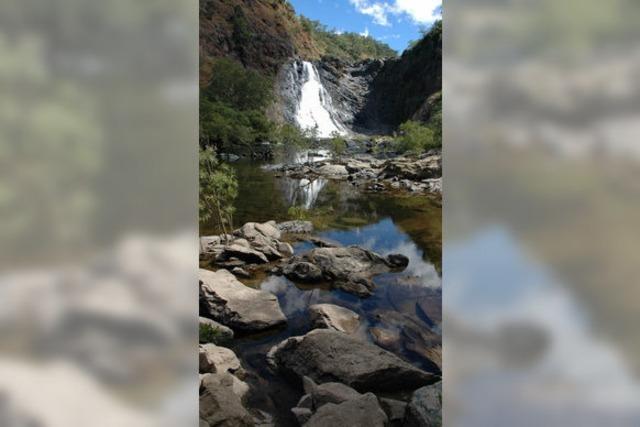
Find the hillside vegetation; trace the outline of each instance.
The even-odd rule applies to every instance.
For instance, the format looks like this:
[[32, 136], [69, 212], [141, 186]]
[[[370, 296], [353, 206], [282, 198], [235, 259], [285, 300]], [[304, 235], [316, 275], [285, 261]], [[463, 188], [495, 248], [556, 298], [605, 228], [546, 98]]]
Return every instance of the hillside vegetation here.
[[327, 56], [340, 59], [346, 61], [358, 61], [366, 59], [384, 59], [397, 56], [397, 52], [386, 44], [370, 37], [351, 32], [343, 32], [339, 33], [329, 29], [324, 25], [318, 21], [312, 20], [300, 15], [300, 21], [304, 30], [308, 33], [316, 46], [323, 56]]
[[387, 45], [371, 38], [352, 33], [337, 34], [318, 22], [297, 15], [290, 3], [285, 0], [200, 0], [200, 70], [201, 84], [210, 80], [211, 74], [210, 64], [212, 58], [228, 57], [233, 58], [248, 68], [252, 68], [270, 75], [275, 75], [281, 65], [294, 56], [314, 61], [324, 56], [333, 56], [345, 60], [358, 60], [370, 58], [385, 58], [395, 56], [396, 52]]

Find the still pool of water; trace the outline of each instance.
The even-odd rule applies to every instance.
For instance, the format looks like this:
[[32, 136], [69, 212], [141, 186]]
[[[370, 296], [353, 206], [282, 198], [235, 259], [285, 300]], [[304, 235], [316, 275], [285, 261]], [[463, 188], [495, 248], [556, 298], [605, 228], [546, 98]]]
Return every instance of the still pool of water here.
[[[296, 425], [290, 411], [302, 394], [300, 386], [273, 375], [266, 365], [266, 355], [270, 348], [288, 337], [305, 334], [312, 329], [308, 311], [310, 305], [321, 303], [337, 304], [354, 311], [361, 316], [361, 326], [357, 334], [364, 340], [372, 341], [371, 328], [376, 327], [394, 332], [399, 338], [393, 352], [418, 367], [432, 371], [439, 369], [424, 356], [424, 348], [439, 347], [441, 342], [441, 207], [439, 201], [425, 196], [364, 193], [349, 183], [324, 180], [278, 178], [270, 171], [256, 163], [241, 163], [234, 164], [240, 184], [235, 216], [236, 226], [249, 221], [288, 220], [290, 206], [303, 206], [316, 227], [316, 235], [347, 245], [358, 245], [382, 254], [400, 253], [410, 258], [409, 266], [401, 272], [383, 274], [373, 278], [377, 288], [371, 297], [362, 299], [338, 290], [330, 290], [325, 287], [297, 285], [284, 277], [270, 276], [250, 285], [269, 291], [277, 296], [288, 321], [285, 327], [256, 335], [238, 337], [231, 346], [241, 359], [247, 373], [246, 381], [252, 386], [249, 405], [275, 415], [277, 425]], [[313, 248], [309, 242], [299, 242], [293, 246], [297, 254]], [[215, 230], [205, 225], [201, 227], [201, 234], [212, 234]]]

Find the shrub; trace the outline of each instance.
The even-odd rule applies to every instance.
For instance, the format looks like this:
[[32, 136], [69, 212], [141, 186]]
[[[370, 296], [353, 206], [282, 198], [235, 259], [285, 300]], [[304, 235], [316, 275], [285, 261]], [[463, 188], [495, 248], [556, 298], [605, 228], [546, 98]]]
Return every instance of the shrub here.
[[223, 336], [220, 330], [211, 325], [207, 324], [199, 324], [199, 343], [209, 343], [220, 344], [223, 340]]
[[309, 212], [302, 206], [291, 206], [288, 210], [288, 214], [289, 218], [296, 220], [305, 220], [309, 218]]
[[400, 136], [396, 138], [397, 147], [399, 152], [404, 153], [408, 152], [415, 153], [420, 153], [438, 145], [434, 137], [434, 133], [432, 129], [415, 121], [407, 121], [400, 126]]
[[333, 154], [337, 156], [341, 156], [346, 151], [347, 145], [345, 138], [340, 135], [336, 132], [334, 132], [330, 141], [330, 148]]

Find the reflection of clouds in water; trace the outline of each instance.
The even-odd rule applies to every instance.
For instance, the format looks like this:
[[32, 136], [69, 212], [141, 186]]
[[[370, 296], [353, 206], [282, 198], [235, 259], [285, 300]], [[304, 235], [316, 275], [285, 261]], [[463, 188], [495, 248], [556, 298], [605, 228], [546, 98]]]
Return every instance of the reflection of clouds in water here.
[[404, 232], [389, 218], [385, 218], [377, 223], [344, 231], [332, 231], [323, 233], [323, 236], [340, 242], [346, 245], [358, 245], [386, 256], [392, 253], [401, 253], [409, 258], [409, 266], [403, 271], [403, 276], [418, 279], [402, 282], [408, 286], [416, 286], [408, 284], [412, 282], [422, 287], [439, 288], [441, 284], [441, 280], [433, 264], [425, 261], [423, 257], [423, 252], [411, 239], [409, 235]]
[[317, 298], [312, 295], [311, 291], [306, 292], [299, 289], [283, 276], [269, 276], [261, 285], [261, 289], [275, 294], [278, 298], [282, 309], [285, 315], [289, 317], [305, 310], [309, 305], [314, 303]]
[[[449, 388], [466, 410], [460, 425], [497, 425], [530, 424], [537, 420], [539, 425], [601, 425], [603, 421], [619, 425], [640, 425], [640, 385], [617, 350], [599, 338], [590, 327], [584, 309], [575, 298], [540, 266], [525, 257], [514, 239], [505, 230], [495, 229], [482, 233], [462, 244], [449, 246], [445, 255], [447, 280], [445, 309], [453, 327], [444, 333], [450, 353], [457, 356], [447, 362], [453, 379]], [[536, 331], [545, 338], [544, 345], [537, 346], [525, 355], [510, 352], [526, 334], [526, 329]], [[466, 336], [474, 336], [474, 340], [465, 339], [455, 333], [463, 328]], [[510, 327], [517, 335], [503, 335]], [[530, 359], [530, 353], [540, 352], [540, 356]], [[505, 414], [504, 407], [516, 408]], [[465, 376], [458, 377], [458, 372], [466, 372]], [[502, 339], [504, 345], [493, 345]], [[477, 356], [484, 353], [486, 360]]]
[[403, 275], [418, 278], [421, 286], [431, 287], [436, 288], [441, 286], [441, 280], [433, 264], [425, 262], [423, 258], [423, 253], [414, 242], [405, 242], [384, 253], [385, 256], [391, 253], [399, 253], [408, 257], [409, 259], [409, 264], [403, 273]]

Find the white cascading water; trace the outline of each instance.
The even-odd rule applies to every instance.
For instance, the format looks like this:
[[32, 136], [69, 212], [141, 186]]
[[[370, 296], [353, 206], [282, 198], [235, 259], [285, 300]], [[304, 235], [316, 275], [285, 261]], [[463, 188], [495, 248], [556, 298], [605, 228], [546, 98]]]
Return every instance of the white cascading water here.
[[339, 122], [332, 117], [333, 108], [330, 96], [323, 86], [318, 73], [314, 65], [311, 62], [303, 61], [304, 81], [301, 88], [301, 94], [298, 107], [296, 113], [296, 120], [299, 127], [304, 130], [316, 130], [316, 135], [321, 138], [329, 138], [335, 133], [346, 136], [347, 132]]

